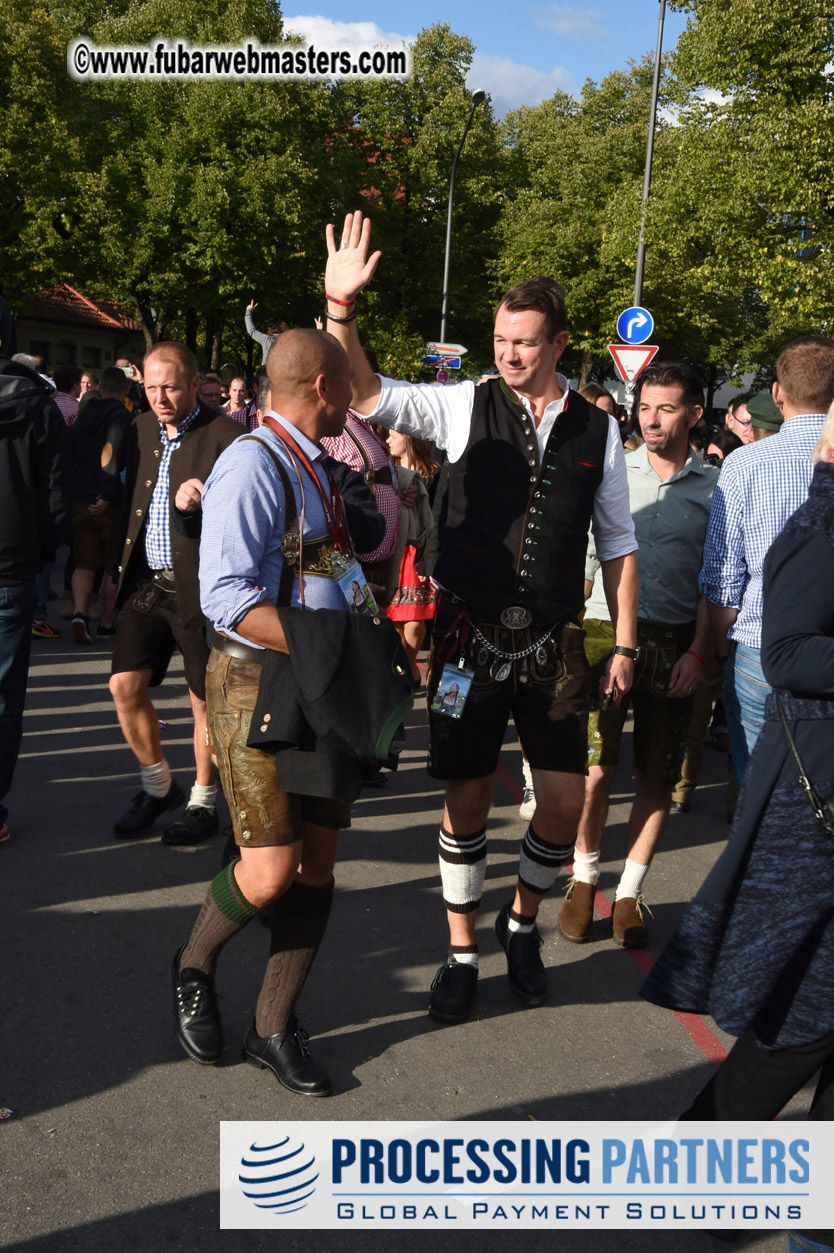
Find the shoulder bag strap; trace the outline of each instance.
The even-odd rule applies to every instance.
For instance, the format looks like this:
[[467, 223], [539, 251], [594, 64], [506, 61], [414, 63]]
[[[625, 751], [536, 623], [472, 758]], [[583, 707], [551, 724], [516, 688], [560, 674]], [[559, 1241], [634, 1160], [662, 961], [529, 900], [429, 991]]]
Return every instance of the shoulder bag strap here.
[[[298, 515], [294, 493], [291, 482], [285, 468], [277, 455], [267, 442], [256, 435], [241, 436], [241, 440], [256, 442], [263, 446], [272, 458], [278, 472], [285, 495], [285, 534], [297, 526]], [[278, 607], [286, 607], [290, 605], [294, 573], [292, 566], [284, 553], [276, 603]], [[302, 542], [299, 535], [299, 574], [300, 572], [300, 557]]]
[[789, 728], [779, 693], [774, 691], [777, 706], [785, 737], [799, 773], [799, 782], [806, 794], [817, 819], [821, 822], [827, 833], [834, 839], [834, 802], [823, 800], [816, 791], [806, 773], [794, 739]]

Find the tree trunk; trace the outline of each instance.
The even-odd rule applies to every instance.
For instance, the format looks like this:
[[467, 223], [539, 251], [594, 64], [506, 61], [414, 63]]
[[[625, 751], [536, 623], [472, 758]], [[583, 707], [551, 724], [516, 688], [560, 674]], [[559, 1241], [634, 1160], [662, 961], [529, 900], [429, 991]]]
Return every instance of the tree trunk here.
[[157, 325], [153, 317], [150, 307], [133, 292], [132, 298], [137, 317], [142, 330], [145, 342], [145, 353], [149, 352], [158, 340]]
[[213, 317], [207, 314], [205, 324], [205, 329], [203, 359], [204, 364], [202, 368], [207, 369], [211, 367], [212, 357], [214, 347], [215, 327], [215, 321]]
[[187, 306], [185, 313], [185, 343], [196, 356], [197, 346], [197, 337], [199, 322], [199, 317], [196, 310], [191, 306]]
[[705, 406], [705, 416], [710, 422], [716, 383], [717, 369], [715, 363], [710, 365]]
[[579, 389], [583, 387], [589, 382], [595, 359], [594, 354], [587, 350], [583, 353], [582, 364], [579, 379]]
[[215, 370], [219, 370], [222, 358], [223, 334], [222, 324], [215, 332], [213, 336], [211, 356], [211, 368]]

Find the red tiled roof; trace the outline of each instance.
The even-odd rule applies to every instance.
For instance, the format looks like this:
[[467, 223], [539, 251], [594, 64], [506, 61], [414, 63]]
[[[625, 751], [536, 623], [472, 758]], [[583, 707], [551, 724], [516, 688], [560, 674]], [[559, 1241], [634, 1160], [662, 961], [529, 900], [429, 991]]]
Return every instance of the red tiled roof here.
[[136, 321], [121, 314], [116, 307], [108, 302], [99, 302], [89, 299], [67, 284], [60, 284], [51, 290], [28, 299], [24, 309], [24, 317], [58, 323], [79, 325], [120, 332], [139, 329]]

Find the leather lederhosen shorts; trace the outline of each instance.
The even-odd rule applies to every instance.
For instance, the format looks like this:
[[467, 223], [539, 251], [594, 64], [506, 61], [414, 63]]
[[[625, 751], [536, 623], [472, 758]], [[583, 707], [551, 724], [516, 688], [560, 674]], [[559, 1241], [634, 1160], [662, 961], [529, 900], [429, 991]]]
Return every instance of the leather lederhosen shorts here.
[[289, 844], [301, 839], [304, 823], [308, 822], [334, 829], [347, 829], [350, 825], [350, 805], [345, 802], [284, 792], [277, 786], [275, 754], [247, 746], [251, 719], [257, 700], [261, 666], [256, 660], [246, 660], [221, 652], [215, 645], [210, 652], [206, 674], [206, 692], [209, 730], [220, 774], [223, 792], [229, 807], [236, 843], [245, 847], [263, 847]]
[[[432, 637], [427, 688], [430, 727], [429, 774], [438, 779], [485, 778], [496, 770], [509, 719], [513, 718], [524, 753], [533, 768], [575, 774], [586, 774], [588, 701], [588, 667], [583, 646], [584, 631], [571, 621], [551, 629], [532, 624], [516, 631], [471, 614], [465, 644], [449, 648], [449, 636], [465, 605], [447, 593], [440, 592]], [[462, 657], [466, 668], [475, 672], [461, 719], [457, 720], [430, 711], [445, 663], [458, 664]], [[496, 657], [483, 640], [505, 654], [529, 650], [525, 657], [511, 662], [505, 676], [498, 676], [507, 663]]]

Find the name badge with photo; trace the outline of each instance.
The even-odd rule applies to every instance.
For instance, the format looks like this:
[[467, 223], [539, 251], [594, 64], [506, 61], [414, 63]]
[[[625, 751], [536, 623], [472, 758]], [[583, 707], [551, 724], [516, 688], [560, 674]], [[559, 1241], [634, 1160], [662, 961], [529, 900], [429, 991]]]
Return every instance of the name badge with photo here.
[[437, 713], [457, 720], [461, 719], [471, 686], [474, 671], [450, 664], [444, 666], [436, 693], [430, 708], [431, 712]]
[[359, 563], [354, 560], [346, 568], [343, 574], [339, 575], [338, 582], [351, 613], [373, 616], [377, 615], [379, 610], [373, 594], [367, 582], [366, 577]]

